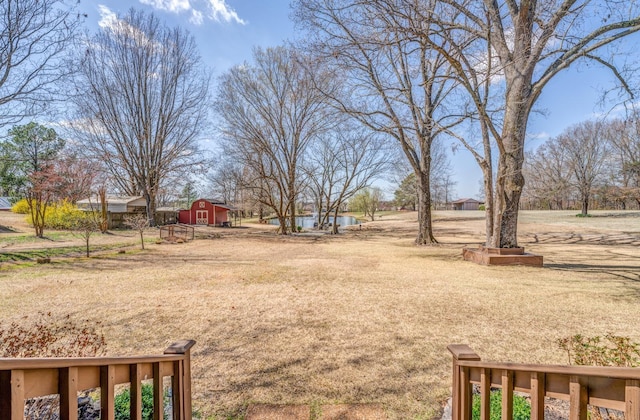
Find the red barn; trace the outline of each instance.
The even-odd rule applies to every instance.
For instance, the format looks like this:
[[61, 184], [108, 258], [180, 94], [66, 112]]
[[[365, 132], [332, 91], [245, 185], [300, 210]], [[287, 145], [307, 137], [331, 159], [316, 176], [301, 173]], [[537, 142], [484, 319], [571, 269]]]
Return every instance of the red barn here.
[[183, 224], [198, 225], [230, 226], [229, 217], [228, 212], [234, 209], [232, 207], [220, 202], [209, 199], [199, 199], [193, 202], [190, 210], [179, 210], [178, 222]]

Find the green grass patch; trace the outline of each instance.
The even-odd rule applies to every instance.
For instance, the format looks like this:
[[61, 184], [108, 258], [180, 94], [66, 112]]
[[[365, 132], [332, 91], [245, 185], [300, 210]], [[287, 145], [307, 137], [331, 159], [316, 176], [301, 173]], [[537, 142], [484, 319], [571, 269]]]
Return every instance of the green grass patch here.
[[[39, 258], [64, 257], [71, 257], [86, 253], [86, 248], [83, 246], [72, 246], [70, 247], [62, 247], [33, 250], [29, 250], [9, 252], [0, 252], [0, 262], [21, 262], [34, 261]], [[95, 252], [106, 251], [131, 246], [131, 244], [116, 244], [93, 246], [90, 249], [91, 253]]]
[[46, 233], [44, 238], [40, 238], [34, 235], [25, 235], [7, 236], [0, 238], [0, 243], [22, 244], [29, 243], [58, 241], [75, 238], [72, 232], [54, 232], [48, 233], [44, 232]]
[[[531, 407], [529, 402], [526, 398], [519, 395], [513, 395], [513, 420], [529, 420], [531, 417]], [[500, 390], [490, 391], [490, 420], [501, 420], [502, 400], [502, 391]], [[474, 393], [473, 397], [472, 414], [472, 420], [480, 420], [481, 404], [480, 395]]]

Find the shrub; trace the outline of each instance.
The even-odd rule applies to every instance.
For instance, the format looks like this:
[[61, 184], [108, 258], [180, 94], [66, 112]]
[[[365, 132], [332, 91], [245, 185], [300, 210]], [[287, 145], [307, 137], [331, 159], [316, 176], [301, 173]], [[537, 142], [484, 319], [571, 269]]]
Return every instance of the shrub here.
[[479, 205], [479, 210], [482, 211], [486, 211], [486, 207], [483, 203], [482, 205]]
[[[513, 420], [529, 420], [531, 417], [531, 407], [529, 401], [524, 397], [517, 395], [513, 395]], [[500, 390], [490, 392], [490, 420], [501, 420], [502, 395], [502, 391]], [[479, 420], [480, 416], [481, 404], [480, 395], [474, 394], [473, 398], [472, 415], [473, 420]]]
[[75, 321], [68, 315], [60, 320], [54, 318], [51, 313], [40, 312], [33, 317], [25, 316], [20, 323], [14, 322], [4, 326], [0, 321], [0, 357], [93, 357], [103, 354], [106, 346], [103, 334], [98, 331], [99, 323], [95, 326], [87, 320]]
[[[101, 324], [94, 325], [87, 320], [75, 321], [68, 315], [60, 319], [55, 319], [51, 313], [38, 312], [35, 316], [24, 316], [20, 323], [14, 322], [4, 325], [0, 319], [0, 357], [93, 357], [103, 354], [106, 346], [103, 334], [96, 329]], [[59, 397], [49, 396], [29, 399], [25, 404], [25, 418], [50, 419], [58, 418], [59, 406]]]
[[66, 200], [63, 201], [50, 206], [45, 213], [45, 227], [52, 229], [61, 229], [59, 230], [68, 229], [66, 230], [73, 229], [78, 219], [82, 219], [86, 213], [80, 210], [73, 204]]
[[590, 337], [586, 337], [579, 334], [572, 336], [557, 340], [557, 345], [567, 353], [569, 364], [584, 365], [629, 367], [636, 367], [640, 366], [640, 343], [632, 342], [630, 337], [618, 336], [611, 334], [607, 334], [603, 337], [598, 336]]
[[13, 213], [22, 214], [29, 214], [30, 212], [28, 203], [27, 199], [22, 199], [18, 201], [10, 208]]
[[[114, 399], [115, 411], [115, 420], [130, 420], [130, 390], [128, 389], [117, 394]], [[153, 385], [149, 384], [143, 384], [141, 392], [142, 396], [142, 420], [153, 420]], [[169, 394], [165, 391], [163, 398], [164, 406], [168, 407], [170, 403]], [[163, 413], [163, 418], [167, 420], [168, 416], [167, 412]]]
[[[72, 229], [75, 221], [85, 213], [70, 202], [66, 200], [64, 200], [58, 203], [50, 204], [45, 211], [44, 220], [44, 227], [52, 229], [58, 229], [62, 230], [67, 229]], [[33, 225], [33, 221], [31, 215], [27, 199], [23, 199], [14, 204], [11, 210], [15, 213], [28, 215], [26, 219], [29, 224]]]

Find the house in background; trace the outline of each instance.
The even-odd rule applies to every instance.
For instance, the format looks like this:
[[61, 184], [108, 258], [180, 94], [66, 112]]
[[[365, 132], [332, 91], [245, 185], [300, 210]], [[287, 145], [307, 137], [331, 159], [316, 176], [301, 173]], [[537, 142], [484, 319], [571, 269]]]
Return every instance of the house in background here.
[[223, 202], [210, 199], [201, 198], [193, 202], [190, 209], [186, 210], [180, 210], [178, 214], [178, 222], [183, 224], [196, 225], [230, 226], [229, 212], [235, 209]]
[[[125, 215], [139, 213], [146, 213], [146, 201], [144, 197], [140, 196], [128, 196], [106, 195], [108, 228], [119, 228], [124, 227], [124, 219]], [[80, 200], [76, 204], [80, 210], [101, 212], [101, 204], [98, 196], [93, 196], [89, 198]]]
[[474, 199], [468, 198], [460, 199], [452, 202], [451, 204], [453, 210], [479, 210], [480, 205], [484, 204], [484, 203]]
[[11, 205], [10, 197], [0, 197], [0, 211], [10, 211], [12, 206]]

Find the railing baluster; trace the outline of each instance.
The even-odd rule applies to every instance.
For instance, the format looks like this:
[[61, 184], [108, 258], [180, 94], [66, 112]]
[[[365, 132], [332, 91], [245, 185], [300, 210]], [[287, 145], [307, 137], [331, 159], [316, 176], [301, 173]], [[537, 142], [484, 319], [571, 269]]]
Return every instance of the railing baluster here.
[[481, 416], [481, 420], [490, 420], [490, 410], [491, 376], [491, 369], [482, 369], [481, 374], [480, 384], [481, 400], [481, 410], [480, 412]]
[[183, 369], [183, 365], [182, 361], [177, 361], [173, 363], [174, 367], [174, 374], [172, 378], [173, 411], [173, 419], [178, 420], [182, 419], [184, 415], [184, 400], [183, 396], [184, 392]]
[[470, 381], [469, 372], [470, 374], [469, 368], [463, 366], [460, 370], [460, 418], [463, 420], [471, 420], [472, 415], [472, 385]]
[[154, 420], [163, 420], [163, 414], [164, 410], [163, 403], [163, 377], [162, 366], [159, 362], [153, 364], [153, 400], [154, 398], [153, 416]]
[[570, 402], [569, 420], [587, 420], [587, 406], [588, 396], [586, 388], [582, 382], [580, 377], [576, 375], [571, 375], [569, 380]]
[[511, 419], [513, 416], [513, 372], [508, 370], [503, 370], [501, 384], [502, 382], [502, 419]]
[[543, 373], [533, 372], [531, 375], [531, 395], [530, 393], [531, 401], [531, 420], [544, 420], [545, 395], [546, 393], [546, 375]]
[[640, 420], [640, 380], [627, 380], [625, 386], [625, 420]]
[[10, 373], [9, 387], [10, 389], [8, 413], [11, 420], [23, 420], [24, 416], [25, 393], [24, 380], [24, 370], [11, 370]]
[[60, 398], [60, 416], [61, 420], [78, 420], [78, 367], [69, 367], [60, 369], [59, 370], [59, 379], [58, 383]]
[[101, 420], [115, 420], [114, 398], [115, 399], [114, 393], [115, 379], [115, 366], [109, 365], [100, 367], [100, 376], [101, 398]]
[[142, 383], [141, 366], [138, 364], [131, 364], [130, 367], [130, 420], [142, 420]]

